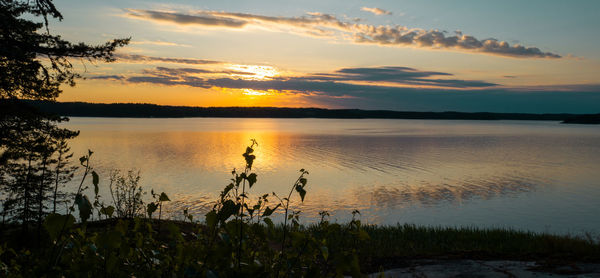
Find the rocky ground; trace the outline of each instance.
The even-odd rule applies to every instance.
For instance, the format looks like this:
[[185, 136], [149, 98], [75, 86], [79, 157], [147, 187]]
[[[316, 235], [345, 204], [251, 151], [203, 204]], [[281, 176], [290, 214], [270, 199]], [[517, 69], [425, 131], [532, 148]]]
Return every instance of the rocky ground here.
[[559, 277], [600, 277], [600, 264], [578, 263], [565, 264], [557, 265], [550, 262], [543, 264], [533, 262], [511, 261], [448, 260], [420, 260], [409, 263], [411, 266], [402, 268], [392, 269], [379, 273], [370, 274], [368, 277], [416, 277], [422, 278], [455, 277], [467, 278], [484, 277]]

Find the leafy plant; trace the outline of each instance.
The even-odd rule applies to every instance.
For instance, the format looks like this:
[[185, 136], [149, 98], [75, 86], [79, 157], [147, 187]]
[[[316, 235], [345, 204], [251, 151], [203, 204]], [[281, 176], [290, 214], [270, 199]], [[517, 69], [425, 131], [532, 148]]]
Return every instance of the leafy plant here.
[[[152, 218], [152, 214], [158, 209], [159, 209], [159, 216], [158, 220], [162, 219], [161, 218], [162, 210], [162, 203], [168, 201], [170, 201], [169, 197], [163, 192], [159, 194], [155, 194], [154, 190], [151, 190], [151, 194], [155, 201], [147, 204], [147, 211], [146, 209], [149, 218]], [[184, 213], [188, 218], [187, 214], [187, 210], [185, 210]]]
[[110, 173], [110, 179], [109, 188], [116, 212], [118, 217], [125, 218], [132, 218], [143, 215], [144, 207], [143, 195], [145, 194], [142, 187], [139, 185], [140, 175], [140, 171], [130, 170], [126, 174], [122, 174], [120, 170], [112, 170]]

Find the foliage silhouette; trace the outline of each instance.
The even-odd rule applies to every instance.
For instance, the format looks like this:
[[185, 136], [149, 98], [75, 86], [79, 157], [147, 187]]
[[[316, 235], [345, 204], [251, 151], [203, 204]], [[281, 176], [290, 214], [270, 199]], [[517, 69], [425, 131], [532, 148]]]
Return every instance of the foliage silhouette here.
[[[101, 45], [94, 46], [83, 43], [74, 43], [64, 40], [60, 36], [49, 34], [48, 17], [62, 20], [62, 16], [50, 0], [21, 1], [17, 0], [2, 0], [0, 4], [0, 46], [0, 72], [6, 73], [0, 76], [0, 99], [23, 99], [54, 100], [61, 93], [60, 84], [75, 85], [75, 79], [81, 77], [74, 69], [70, 59], [75, 58], [85, 59], [89, 62], [100, 61], [110, 62], [114, 61], [113, 54], [116, 49], [127, 44], [130, 39], [116, 39]], [[38, 23], [28, 18], [42, 16], [45, 23]]]
[[121, 218], [133, 218], [144, 214], [144, 203], [142, 198], [145, 193], [139, 184], [140, 176], [140, 171], [130, 170], [125, 174], [121, 174], [120, 170], [112, 170], [110, 174], [110, 181], [109, 186], [110, 192], [116, 212], [117, 216]]

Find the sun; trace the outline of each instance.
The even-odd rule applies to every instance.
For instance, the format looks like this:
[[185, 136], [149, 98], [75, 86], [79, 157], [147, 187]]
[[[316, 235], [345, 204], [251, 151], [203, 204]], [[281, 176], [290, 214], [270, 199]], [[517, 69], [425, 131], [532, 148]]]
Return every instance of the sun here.
[[229, 75], [243, 79], [250, 80], [269, 80], [275, 77], [280, 75], [280, 73], [276, 68], [271, 66], [251, 65], [245, 65], [235, 64], [228, 67], [228, 69], [232, 71]]
[[265, 91], [250, 89], [242, 89], [244, 95], [251, 96], [260, 96], [271, 95], [272, 93], [267, 92], [269, 91]]

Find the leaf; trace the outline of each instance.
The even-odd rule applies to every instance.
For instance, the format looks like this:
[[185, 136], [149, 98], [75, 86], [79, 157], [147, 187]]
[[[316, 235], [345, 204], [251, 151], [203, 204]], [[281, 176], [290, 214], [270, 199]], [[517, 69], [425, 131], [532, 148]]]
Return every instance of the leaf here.
[[327, 261], [329, 253], [328, 254], [328, 250], [327, 246], [321, 246], [321, 251], [323, 258]]
[[250, 173], [246, 179], [248, 180], [249, 186], [250, 188], [256, 183], [257, 179], [257, 175], [255, 173], [251, 173], [251, 175]]
[[307, 179], [305, 178], [300, 178], [299, 181], [302, 185], [302, 187], [306, 186], [307, 182]]
[[209, 227], [214, 227], [217, 223], [218, 219], [217, 217], [217, 213], [213, 210], [209, 212], [205, 215], [205, 217], [206, 225]]
[[50, 237], [53, 241], [57, 239], [62, 229], [67, 230], [71, 228], [75, 222], [75, 218], [71, 215], [63, 215], [52, 213], [47, 216], [44, 221], [44, 226], [49, 233]]
[[254, 157], [256, 156], [251, 154], [245, 153], [243, 155], [245, 159], [247, 164], [247, 168], [252, 168], [253, 161], [254, 161], [256, 157]]
[[109, 207], [105, 207], [101, 208], [100, 213], [105, 215], [109, 217], [112, 217], [113, 214], [115, 210], [116, 209], [112, 206], [107, 206]]
[[234, 185], [235, 184], [231, 183], [227, 185], [224, 189], [222, 193], [222, 196], [228, 195], [227, 194], [231, 189], [233, 189]]
[[224, 202], [222, 207], [218, 213], [218, 219], [221, 221], [225, 221], [232, 215], [238, 212], [240, 208], [240, 205], [231, 200], [228, 200]]
[[83, 156], [79, 158], [80, 163], [83, 165], [83, 164], [87, 159], [87, 157], [85, 156]]
[[262, 216], [265, 217], [267, 217], [273, 214], [281, 204], [279, 204], [272, 209], [268, 207], [266, 207], [264, 212]]
[[94, 186], [94, 189], [95, 195], [98, 195], [99, 191], [99, 187], [98, 186], [99, 182], [99, 178], [98, 174], [94, 171], [91, 172], [92, 176], [92, 182]]
[[150, 218], [151, 218], [153, 213], [158, 209], [158, 205], [157, 204], [152, 202], [147, 205], [147, 213]]
[[266, 217], [263, 220], [267, 225], [269, 228], [269, 229], [273, 229], [274, 228], [274, 224], [272, 220], [270, 218]]
[[306, 194], [306, 190], [304, 190], [304, 188], [302, 186], [298, 185], [296, 186], [296, 190], [299, 194], [301, 198], [301, 199], [303, 203], [304, 198]]
[[77, 204], [79, 211], [80, 218], [82, 222], [86, 222], [89, 218], [92, 212], [92, 205], [87, 196], [81, 194], [77, 194], [75, 199], [75, 203]]
[[170, 201], [170, 200], [167, 195], [163, 192], [160, 195], [159, 200], [160, 202], [169, 201]]

